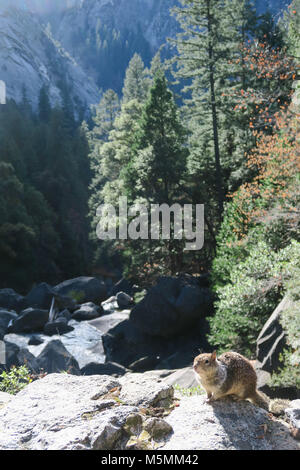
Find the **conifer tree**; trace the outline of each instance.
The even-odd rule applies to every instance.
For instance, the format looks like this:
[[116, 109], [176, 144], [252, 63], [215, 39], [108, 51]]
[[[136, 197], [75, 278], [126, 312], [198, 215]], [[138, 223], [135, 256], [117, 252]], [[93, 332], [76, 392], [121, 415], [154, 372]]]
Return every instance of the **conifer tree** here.
[[126, 103], [134, 99], [135, 99], [139, 102], [143, 102], [147, 95], [150, 80], [140, 55], [135, 53], [128, 66], [126, 73], [123, 90], [123, 103]]
[[39, 95], [38, 112], [39, 110], [39, 118], [41, 122], [48, 122], [50, 118], [51, 110], [50, 100], [49, 99], [47, 87], [45, 85], [41, 87]]
[[[180, 0], [182, 6], [174, 9], [183, 32], [178, 35], [176, 42], [178, 53], [177, 63], [178, 65], [177, 76], [189, 83], [184, 89], [190, 93], [188, 114], [191, 118], [190, 127], [192, 132], [191, 143], [192, 149], [189, 161], [189, 167], [191, 174], [197, 175], [207, 181], [208, 190], [213, 198], [207, 202], [213, 211], [213, 200], [217, 200], [218, 214], [220, 220], [222, 213], [228, 175], [226, 168], [236, 169], [236, 162], [232, 153], [237, 143], [236, 140], [240, 130], [239, 144], [243, 138], [243, 129], [233, 131], [232, 120], [232, 105], [224, 99], [225, 92], [236, 87], [242, 88], [246, 81], [246, 74], [241, 62], [243, 62], [241, 45], [254, 28], [256, 20], [253, 8], [250, 1], [246, 0]], [[209, 168], [208, 172], [198, 172], [197, 168]], [[214, 163], [214, 180], [212, 180], [212, 158]], [[243, 156], [245, 151], [240, 151]]]
[[90, 134], [90, 145], [92, 149], [90, 156], [94, 175], [91, 186], [90, 213], [92, 224], [92, 238], [95, 238], [95, 226], [97, 225], [96, 210], [100, 203], [115, 203], [124, 192], [122, 180], [120, 174], [122, 168], [126, 166], [130, 160], [135, 136], [142, 109], [142, 105], [146, 98], [149, 87], [150, 78], [139, 55], [135, 54], [129, 64], [126, 73], [123, 90], [124, 97], [120, 106], [119, 98], [112, 90], [108, 90], [104, 95], [98, 108], [94, 120], [96, 125]]
[[[186, 161], [188, 152], [185, 146], [186, 138], [186, 131], [182, 125], [172, 92], [168, 89], [167, 80], [162, 72], [158, 72], [154, 79], [148, 98], [144, 106], [133, 148], [132, 157], [127, 166], [121, 173], [125, 192], [131, 204], [142, 203], [148, 207], [148, 214], [150, 214], [150, 204], [166, 204], [170, 206], [183, 200], [184, 195], [181, 189], [181, 185], [185, 178]], [[148, 240], [141, 239], [125, 241], [125, 251], [128, 257], [129, 274], [135, 275], [138, 268], [141, 275], [144, 269], [148, 276], [157, 269], [170, 273], [174, 273], [180, 269], [182, 265], [183, 248], [181, 240], [175, 240], [172, 233], [170, 240], [161, 240], [153, 241], [150, 236]]]
[[[184, 147], [186, 133], [180, 121], [178, 110], [171, 92], [168, 88], [165, 76], [160, 72], [155, 76], [153, 84], [150, 90], [150, 94], [143, 110], [135, 145], [135, 154], [126, 171], [127, 185], [128, 194], [134, 199], [141, 197], [153, 202], [169, 204], [174, 201], [177, 186], [185, 171], [187, 151]], [[146, 165], [144, 160], [147, 153], [149, 157]], [[138, 170], [144, 168], [146, 175]]]
[[197, 105], [201, 104], [201, 114], [205, 108], [209, 111], [206, 115], [206, 121], [210, 120], [213, 137], [216, 183], [219, 214], [221, 216], [223, 209], [224, 190], [222, 180], [220, 147], [219, 140], [219, 136], [217, 90], [217, 81], [220, 77], [221, 68], [228, 56], [228, 43], [224, 37], [225, 32], [223, 26], [222, 14], [224, 14], [224, 1], [206, 0], [181, 0], [182, 8], [175, 9], [176, 14], [183, 32], [179, 34], [177, 42], [179, 69], [178, 75], [184, 79], [193, 79], [193, 98], [196, 98], [195, 93], [196, 89], [199, 97]]
[[91, 143], [96, 141], [102, 143], [108, 140], [109, 133], [113, 128], [114, 121], [120, 109], [120, 102], [118, 96], [112, 89], [108, 89], [103, 95], [98, 106], [95, 107], [94, 112], [93, 120], [94, 126], [92, 130], [91, 137]]

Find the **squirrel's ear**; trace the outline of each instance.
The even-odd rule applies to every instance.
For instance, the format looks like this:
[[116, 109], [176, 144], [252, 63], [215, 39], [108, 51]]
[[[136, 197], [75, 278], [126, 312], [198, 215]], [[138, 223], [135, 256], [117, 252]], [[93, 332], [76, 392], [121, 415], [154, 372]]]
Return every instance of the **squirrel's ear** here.
[[214, 361], [216, 360], [217, 355], [217, 351], [216, 350], [212, 352], [214, 353], [211, 354], [211, 360]]

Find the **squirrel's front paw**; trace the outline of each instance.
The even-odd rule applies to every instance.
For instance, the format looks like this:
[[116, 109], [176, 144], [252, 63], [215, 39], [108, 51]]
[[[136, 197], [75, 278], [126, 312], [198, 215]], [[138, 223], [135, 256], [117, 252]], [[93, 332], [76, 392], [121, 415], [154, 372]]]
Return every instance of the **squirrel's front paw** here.
[[205, 401], [205, 403], [210, 404], [214, 401], [213, 395], [209, 395], [209, 397], [208, 395]]

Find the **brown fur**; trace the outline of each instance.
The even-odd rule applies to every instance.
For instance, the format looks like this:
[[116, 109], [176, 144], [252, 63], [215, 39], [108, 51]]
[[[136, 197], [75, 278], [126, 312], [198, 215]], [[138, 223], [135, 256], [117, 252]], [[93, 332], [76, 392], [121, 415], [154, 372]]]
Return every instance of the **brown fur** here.
[[209, 402], [229, 395], [238, 400], [249, 399], [255, 404], [264, 408], [268, 408], [268, 402], [264, 396], [257, 391], [257, 378], [255, 370], [250, 361], [238, 353], [232, 352], [228, 352], [223, 354], [217, 358], [215, 350], [212, 354], [202, 354], [196, 357], [194, 361], [194, 369], [199, 378], [200, 382], [206, 391]]

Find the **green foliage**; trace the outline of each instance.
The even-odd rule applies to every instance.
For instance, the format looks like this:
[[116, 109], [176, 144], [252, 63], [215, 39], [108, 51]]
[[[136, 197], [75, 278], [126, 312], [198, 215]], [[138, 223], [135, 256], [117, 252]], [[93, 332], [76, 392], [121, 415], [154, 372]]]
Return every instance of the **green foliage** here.
[[84, 134], [70, 114], [71, 110], [65, 111], [59, 108], [51, 109], [46, 89], [42, 88], [40, 95], [38, 120], [34, 115], [24, 95], [23, 103], [18, 106], [12, 101], [0, 107], [0, 251], [1, 255], [0, 274], [0, 287], [13, 287], [21, 291], [27, 291], [35, 281], [57, 282], [64, 278], [79, 275], [85, 267], [90, 256], [88, 237], [89, 227], [86, 217], [90, 171], [87, 157], [88, 153], [88, 145]]
[[283, 311], [280, 318], [280, 321], [285, 332], [288, 347], [283, 352], [281, 359], [282, 365], [279, 372], [272, 374], [272, 385], [277, 386], [295, 386], [296, 388], [300, 388], [300, 308], [300, 271], [299, 260], [295, 259], [293, 263], [289, 267], [289, 279], [284, 282], [288, 295], [293, 302], [291, 307]]
[[[186, 132], [181, 122], [178, 110], [172, 93], [168, 88], [167, 81], [162, 71], [156, 74], [146, 102], [143, 107], [135, 140], [133, 144], [131, 157], [127, 165], [120, 174], [125, 192], [131, 204], [142, 204], [146, 206], [150, 215], [150, 204], [166, 204], [170, 206], [182, 199], [183, 195], [180, 187], [185, 176], [186, 160], [188, 152], [185, 146]], [[130, 269], [131, 273], [136, 273], [137, 268], [142, 272], [145, 267], [148, 271], [155, 270], [160, 270], [174, 273], [181, 268], [180, 264], [183, 248], [182, 242], [174, 240], [144, 240], [140, 229], [140, 240], [131, 240], [125, 245], [127, 258], [131, 260]]]
[[68, 296], [70, 297], [78, 304], [82, 303], [85, 297], [85, 293], [82, 291], [77, 291], [73, 290], [69, 292], [68, 291]]
[[139, 126], [138, 122], [141, 114], [143, 100], [145, 99], [149, 85], [147, 75], [140, 57], [136, 54], [131, 61], [127, 70], [123, 91], [125, 99], [120, 103], [118, 97], [112, 90], [108, 90], [103, 96], [93, 119], [94, 127], [88, 134], [90, 149], [90, 158], [93, 175], [90, 187], [91, 195], [89, 202], [91, 226], [92, 230], [90, 235], [95, 247], [94, 265], [104, 265], [108, 267], [120, 266], [120, 257], [114, 248], [115, 244], [109, 241], [101, 242], [96, 239], [96, 228], [99, 221], [97, 214], [97, 208], [104, 203], [118, 204], [118, 198], [124, 194], [123, 182], [120, 176], [121, 171], [128, 163], [131, 157], [134, 139]]
[[29, 371], [25, 365], [18, 367], [12, 367], [9, 372], [3, 371], [0, 375], [0, 391], [8, 393], [14, 395], [16, 394], [29, 384], [32, 380]]
[[[178, 34], [176, 42], [177, 51], [175, 75], [183, 84], [186, 95], [184, 110], [184, 117], [189, 133], [189, 155], [187, 163], [188, 178], [188, 187], [193, 201], [205, 202], [205, 214], [207, 227], [204, 257], [208, 266], [215, 253], [216, 234], [219, 229], [222, 216], [225, 195], [228, 191], [236, 188], [249, 175], [245, 166], [245, 152], [249, 150], [253, 144], [254, 140], [249, 129], [249, 121], [245, 113], [237, 114], [234, 110], [234, 103], [231, 95], [252, 86], [253, 74], [245, 65], [243, 48], [241, 47], [249, 38], [254, 36], [257, 29], [257, 18], [252, 3], [247, 0], [214, 1], [210, 0], [181, 0], [179, 7], [174, 10], [183, 32]], [[200, 259], [201, 264], [206, 262]]]
[[210, 321], [211, 330], [209, 338], [210, 342], [222, 350], [233, 349], [249, 356], [255, 354], [255, 343], [260, 330], [280, 301], [286, 291], [285, 283], [293, 278], [292, 268], [300, 262], [300, 244], [295, 241], [285, 248], [276, 252], [271, 250], [269, 246], [263, 241], [258, 241], [256, 245], [251, 248], [245, 260], [232, 266], [229, 275], [229, 281], [223, 286], [215, 288], [218, 298], [216, 305], [216, 314]]
[[133, 297], [135, 304], [137, 304], [142, 301], [145, 296], [146, 296], [147, 292], [146, 290], [141, 290], [143, 291], [139, 291], [135, 293]]
[[299, 354], [295, 358], [295, 353], [290, 348], [284, 350], [280, 357], [280, 361], [282, 365], [279, 372], [273, 373], [269, 384], [273, 387], [294, 387], [298, 389], [300, 388], [300, 383], [299, 360]]
[[123, 90], [123, 102], [126, 103], [132, 100], [136, 100], [141, 103], [146, 99], [148, 91], [150, 84], [150, 79], [149, 75], [145, 69], [144, 64], [139, 54], [135, 53], [130, 62], [126, 71]]
[[182, 396], [190, 396], [201, 395], [205, 394], [205, 392], [203, 388], [200, 385], [198, 386], [186, 388], [181, 386], [177, 384], [174, 385], [174, 390], [180, 394]]
[[178, 184], [184, 175], [187, 152], [183, 147], [185, 140], [185, 131], [180, 121], [179, 114], [172, 93], [168, 88], [166, 79], [161, 73], [155, 76], [153, 85], [150, 90], [149, 97], [143, 109], [134, 147], [134, 155], [124, 172], [125, 182], [125, 188], [129, 197], [133, 201], [139, 198], [147, 199], [153, 203], [167, 203], [174, 202], [178, 192]]
[[293, 0], [289, 6], [289, 8], [285, 11], [283, 20], [281, 22], [281, 27], [284, 34], [285, 40], [289, 48], [290, 53], [295, 56], [295, 58], [299, 60], [300, 50], [300, 0]]
[[139, 54], [148, 64], [151, 60], [151, 51], [150, 46], [139, 26], [136, 31], [125, 30], [121, 32], [102, 23], [99, 17], [94, 29], [90, 29], [87, 37], [85, 26], [79, 30], [74, 31], [72, 42], [73, 47], [77, 52], [86, 70], [90, 70], [92, 62], [93, 70], [97, 71], [96, 81], [99, 87], [104, 90], [112, 88], [121, 96], [122, 86], [126, 69], [130, 60], [135, 53]]

